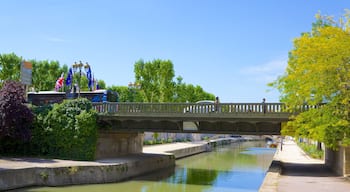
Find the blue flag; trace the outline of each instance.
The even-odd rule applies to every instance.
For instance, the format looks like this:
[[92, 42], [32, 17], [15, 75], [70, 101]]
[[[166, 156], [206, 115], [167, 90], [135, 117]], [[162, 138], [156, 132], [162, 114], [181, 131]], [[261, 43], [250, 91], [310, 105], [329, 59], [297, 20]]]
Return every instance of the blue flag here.
[[86, 74], [88, 81], [88, 86], [90, 89], [91, 90], [93, 86], [93, 82], [92, 77], [91, 68], [89, 67]]
[[69, 70], [66, 80], [66, 85], [69, 86], [72, 84], [73, 75], [72, 68], [69, 68]]

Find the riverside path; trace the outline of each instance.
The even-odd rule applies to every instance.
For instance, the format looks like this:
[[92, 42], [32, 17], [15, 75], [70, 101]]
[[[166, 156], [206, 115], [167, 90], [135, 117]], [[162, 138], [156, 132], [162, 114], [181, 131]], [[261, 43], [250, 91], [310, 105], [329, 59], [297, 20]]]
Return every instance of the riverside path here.
[[346, 178], [337, 175], [326, 167], [323, 160], [314, 159], [305, 154], [292, 139], [284, 141], [282, 151], [279, 146], [274, 157], [274, 162], [280, 162], [276, 168], [269, 171], [259, 191], [260, 192], [329, 192], [345, 192], [350, 191], [350, 181]]

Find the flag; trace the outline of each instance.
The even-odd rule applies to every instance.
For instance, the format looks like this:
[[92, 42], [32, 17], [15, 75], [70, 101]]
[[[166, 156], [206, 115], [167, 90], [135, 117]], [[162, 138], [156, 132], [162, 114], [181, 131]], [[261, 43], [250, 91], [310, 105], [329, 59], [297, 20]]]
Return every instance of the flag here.
[[69, 68], [69, 70], [66, 80], [66, 86], [68, 86], [72, 85], [73, 73], [72, 68]]
[[55, 89], [57, 91], [63, 86], [64, 76], [63, 78], [64, 73], [63, 72], [56, 82]]
[[90, 66], [87, 70], [86, 74], [88, 81], [88, 86], [90, 90], [92, 90], [93, 84], [92, 76], [91, 71], [91, 69]]

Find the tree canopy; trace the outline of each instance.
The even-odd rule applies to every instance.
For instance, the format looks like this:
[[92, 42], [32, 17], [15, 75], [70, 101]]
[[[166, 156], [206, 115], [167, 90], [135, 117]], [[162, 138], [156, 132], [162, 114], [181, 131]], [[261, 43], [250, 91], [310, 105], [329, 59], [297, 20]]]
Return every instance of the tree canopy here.
[[[156, 59], [156, 60], [146, 62], [142, 60], [137, 61], [134, 66], [135, 82], [130, 86], [120, 86], [112, 85], [107, 87], [105, 82], [101, 79], [97, 80], [100, 89], [104, 89], [107, 88], [118, 92], [121, 103], [122, 102], [194, 102], [200, 100], [214, 100], [215, 96], [213, 94], [205, 92], [201, 86], [184, 83], [182, 77], [178, 76], [175, 81], [175, 72], [173, 63], [169, 60]], [[59, 61], [54, 61], [44, 60], [42, 61], [33, 59], [28, 61], [33, 64], [32, 75], [32, 85], [29, 86], [29, 90], [44, 91], [54, 90], [57, 79], [63, 74], [66, 81], [70, 67], [65, 64], [61, 66]], [[11, 52], [10, 54], [0, 54], [0, 89], [5, 80], [9, 80], [20, 81], [20, 69], [21, 63], [24, 59]], [[85, 74], [77, 72], [73, 73], [72, 84], [79, 84], [80, 90], [85, 91], [89, 90], [88, 85], [88, 80]], [[71, 89], [71, 86], [64, 86], [59, 91], [65, 91]]]
[[205, 92], [202, 87], [189, 84], [188, 85], [182, 82], [182, 77], [178, 77], [174, 80], [175, 75], [174, 66], [170, 60], [163, 60], [157, 59], [150, 62], [145, 62], [142, 60], [137, 61], [134, 66], [135, 78], [135, 83], [136, 87], [131, 87], [130, 90], [136, 97], [135, 99], [141, 99], [138, 101], [147, 102], [195, 102], [195, 101], [208, 99], [215, 100], [215, 95]]
[[9, 53], [11, 54], [0, 54], [0, 89], [4, 81], [8, 80], [12, 80], [17, 81], [20, 79], [20, 64], [23, 58], [19, 57], [13, 53]]
[[283, 132], [294, 133], [294, 134], [318, 140], [325, 143], [328, 147], [337, 148], [339, 144], [346, 145], [350, 145], [350, 42], [350, 22], [349, 11], [338, 22], [327, 16], [316, 15], [316, 21], [313, 25], [312, 32], [304, 33], [299, 37], [294, 40], [294, 48], [290, 51], [289, 56], [288, 65], [284, 75], [278, 78], [272, 85], [279, 89], [281, 93], [281, 100], [289, 106], [289, 110], [294, 111], [301, 105], [306, 104], [319, 106], [315, 109], [311, 109], [296, 116], [284, 128]]

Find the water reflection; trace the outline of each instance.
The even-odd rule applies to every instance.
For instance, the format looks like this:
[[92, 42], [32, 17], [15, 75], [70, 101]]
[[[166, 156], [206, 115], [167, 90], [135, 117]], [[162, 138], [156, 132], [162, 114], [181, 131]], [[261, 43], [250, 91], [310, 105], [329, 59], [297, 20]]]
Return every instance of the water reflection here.
[[235, 191], [241, 192], [258, 191], [275, 152], [275, 149], [264, 148], [265, 143], [261, 142], [247, 142], [234, 145], [217, 148], [211, 152], [197, 155], [175, 161], [177, 165], [175, 169], [166, 169], [149, 175], [136, 178], [133, 180], [119, 183], [94, 185], [73, 186], [52, 188], [48, 187], [17, 190], [17, 191], [38, 192], [62, 191], [67, 192], [72, 191], [77, 192], [82, 191], [86, 192], [95, 191], [118, 191], [145, 192], [164, 191], [168, 192], [189, 191], [216, 192]]

